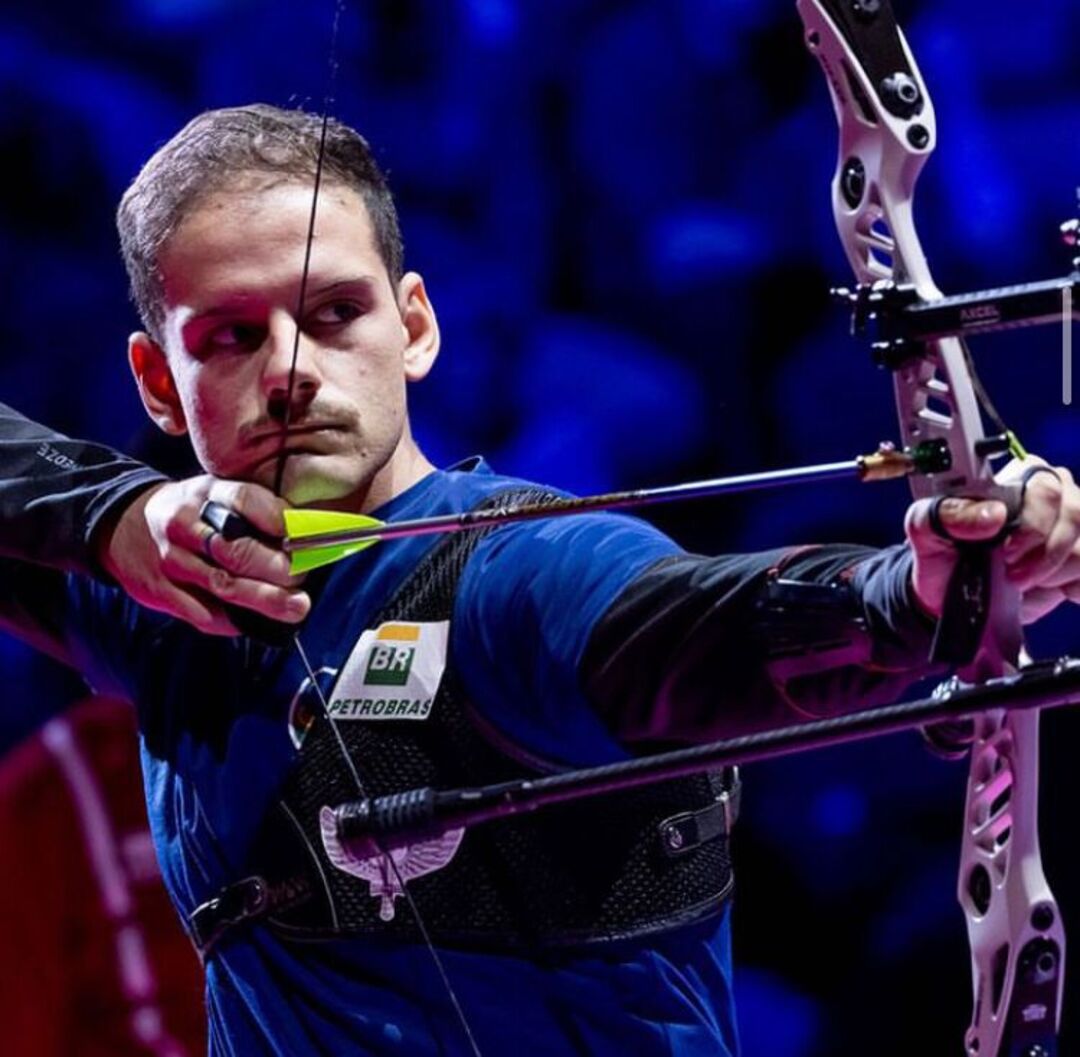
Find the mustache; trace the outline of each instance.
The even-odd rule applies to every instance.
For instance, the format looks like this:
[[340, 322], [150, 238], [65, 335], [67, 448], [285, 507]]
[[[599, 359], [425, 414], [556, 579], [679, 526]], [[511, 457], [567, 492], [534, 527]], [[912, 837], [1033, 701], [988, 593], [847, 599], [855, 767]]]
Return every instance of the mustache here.
[[[322, 429], [347, 431], [356, 428], [356, 418], [354, 410], [328, 404], [313, 404], [288, 417], [288, 433], [304, 432]], [[238, 429], [238, 437], [241, 448], [254, 448], [264, 444], [268, 441], [280, 438], [285, 431], [283, 418], [266, 412]]]

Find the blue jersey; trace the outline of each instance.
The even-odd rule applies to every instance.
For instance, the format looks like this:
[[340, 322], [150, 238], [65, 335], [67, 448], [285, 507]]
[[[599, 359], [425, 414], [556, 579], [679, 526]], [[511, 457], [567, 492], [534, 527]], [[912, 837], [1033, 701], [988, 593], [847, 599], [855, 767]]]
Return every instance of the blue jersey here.
[[[611, 761], [652, 742], [701, 740], [791, 721], [793, 713], [830, 714], [891, 699], [931, 671], [924, 661], [933, 627], [910, 600], [910, 554], [902, 547], [881, 551], [845, 546], [704, 559], [688, 556], [648, 524], [628, 517], [599, 515], [504, 526], [481, 540], [461, 576], [449, 630], [449, 650], [472, 704], [502, 738], [550, 762], [571, 766]], [[86, 673], [97, 689], [123, 693], [139, 705], [145, 786], [154, 841], [168, 890], [182, 918], [243, 875], [256, 832], [298, 756], [289, 716], [306, 691], [306, 672], [294, 650], [275, 651], [246, 640], [213, 639], [136, 605], [114, 588], [54, 568], [95, 572], [90, 536], [100, 519], [157, 478], [152, 472], [100, 446], [66, 439], [0, 405], [0, 555], [0, 622]], [[729, 925], [726, 914], [711, 922], [581, 955], [546, 955], [542, 965], [512, 956], [443, 951], [446, 967], [485, 1054], [732, 1055], [737, 1051], [730, 984]], [[372, 939], [291, 944], [253, 923], [216, 950], [206, 966], [212, 1053], [219, 1055], [462, 1054], [468, 1048], [429, 955], [422, 948]], [[436, 541], [423, 537], [379, 545], [309, 581], [318, 599], [300, 635], [322, 685], [328, 689], [363, 632]], [[767, 586], [778, 578], [843, 587], [860, 631], [830, 669], [795, 679], [777, 678], [765, 661], [771, 628], [757, 627]], [[497, 491], [519, 485], [474, 462], [426, 478], [375, 513], [388, 520], [464, 511]], [[784, 650], [803, 639], [807, 658], [820, 656], [820, 617], [784, 608]], [[839, 624], [824, 632], [832, 644]]]
[[[120, 690], [139, 704], [145, 781], [153, 833], [167, 887], [183, 918], [241, 875], [258, 828], [298, 755], [289, 728], [290, 705], [304, 690], [306, 672], [293, 650], [272, 651], [245, 640], [213, 639], [147, 612], [107, 587], [73, 579], [75, 611], [67, 627], [79, 639], [80, 663], [100, 689]], [[499, 732], [532, 753], [567, 766], [624, 758], [626, 752], [585, 698], [578, 667], [594, 626], [627, 584], [678, 549], [665, 535], [636, 518], [598, 515], [506, 526], [484, 537], [462, 574], [449, 631], [451, 655], [471, 700]], [[729, 1055], [736, 1051], [730, 980], [729, 931], [726, 915], [707, 924], [577, 957], [554, 955], [541, 965], [513, 956], [443, 951], [446, 967], [484, 1054]], [[206, 965], [212, 1053], [225, 1055], [456, 1054], [468, 1051], [428, 952], [423, 947], [356, 939], [297, 944], [255, 924], [215, 952]], [[436, 541], [422, 537], [377, 546], [330, 570], [300, 635], [312, 665], [328, 688], [370, 621]], [[492, 493], [521, 483], [494, 475], [481, 462], [431, 475], [374, 513], [388, 520], [464, 511]]]

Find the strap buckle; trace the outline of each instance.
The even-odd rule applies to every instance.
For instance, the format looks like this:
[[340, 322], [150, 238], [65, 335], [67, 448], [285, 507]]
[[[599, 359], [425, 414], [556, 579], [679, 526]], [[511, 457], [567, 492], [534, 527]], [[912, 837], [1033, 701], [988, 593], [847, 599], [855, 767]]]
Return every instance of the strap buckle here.
[[737, 766], [726, 772], [726, 786], [717, 795], [713, 803], [699, 810], [680, 813], [662, 821], [658, 827], [661, 846], [668, 858], [678, 858], [696, 849], [705, 843], [722, 836], [730, 836], [740, 812], [742, 783]]
[[269, 888], [263, 877], [253, 876], [227, 886], [220, 891], [218, 895], [197, 907], [189, 917], [189, 927], [195, 946], [204, 958], [224, 933], [234, 926], [264, 913], [269, 903]]

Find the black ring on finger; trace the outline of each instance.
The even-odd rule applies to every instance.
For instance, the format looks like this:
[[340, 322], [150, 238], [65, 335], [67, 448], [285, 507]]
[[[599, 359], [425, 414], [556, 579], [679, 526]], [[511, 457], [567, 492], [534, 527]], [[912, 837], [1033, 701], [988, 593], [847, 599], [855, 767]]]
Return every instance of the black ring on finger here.
[[953, 543], [958, 542], [949, 534], [941, 520], [940, 509], [942, 505], [951, 496], [937, 496], [930, 505], [929, 512], [929, 523], [932, 531], [940, 538], [948, 542]]
[[212, 552], [212, 545], [214, 538], [221, 534], [217, 529], [210, 527], [208, 532], [203, 534], [201, 542], [201, 548], [206, 560], [213, 564], [217, 564], [214, 556]]
[[[1060, 474], [1050, 466], [1034, 465], [1025, 469], [1018, 483], [1019, 499], [1016, 505], [1016, 512], [1011, 520], [1006, 523], [998, 537], [992, 540], [983, 541], [975, 546], [993, 546], [999, 543], [1009, 535], [1016, 526], [1023, 508], [1029, 483], [1038, 473], [1050, 473], [1059, 483], [1063, 483]], [[940, 538], [954, 544], [963, 543], [950, 535], [942, 522], [940, 513], [941, 505], [951, 496], [937, 496], [930, 505], [928, 518], [931, 530]]]

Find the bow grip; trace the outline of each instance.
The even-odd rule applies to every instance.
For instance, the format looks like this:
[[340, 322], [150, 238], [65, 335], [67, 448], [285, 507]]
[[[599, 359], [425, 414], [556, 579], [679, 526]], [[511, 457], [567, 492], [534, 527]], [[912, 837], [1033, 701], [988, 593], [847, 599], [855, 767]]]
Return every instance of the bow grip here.
[[931, 508], [931, 523], [936, 533], [952, 541], [957, 551], [957, 561], [948, 584], [942, 610], [933, 639], [930, 656], [930, 663], [961, 667], [973, 662], [983, 641], [993, 601], [994, 575], [994, 558], [996, 550], [1019, 524], [1024, 501], [1025, 485], [996, 485], [980, 498], [1000, 500], [1005, 503], [1008, 513], [1002, 529], [991, 539], [983, 541], [959, 541], [952, 538], [941, 525], [939, 509], [946, 496], [939, 497]]

